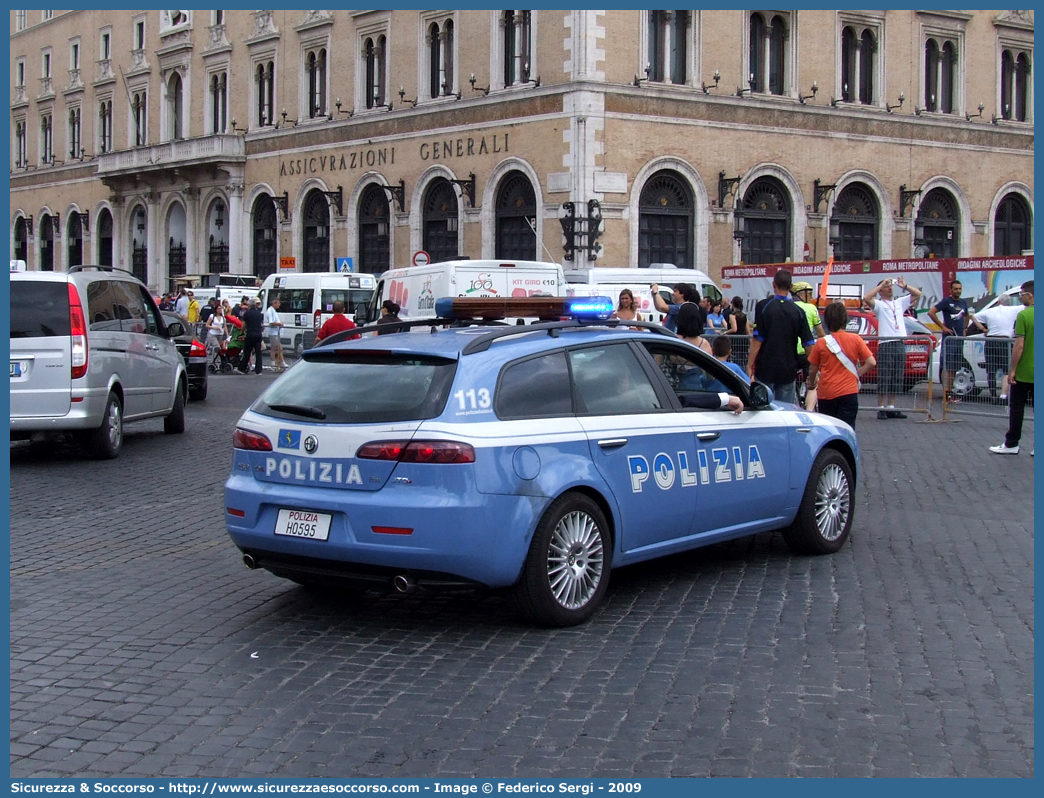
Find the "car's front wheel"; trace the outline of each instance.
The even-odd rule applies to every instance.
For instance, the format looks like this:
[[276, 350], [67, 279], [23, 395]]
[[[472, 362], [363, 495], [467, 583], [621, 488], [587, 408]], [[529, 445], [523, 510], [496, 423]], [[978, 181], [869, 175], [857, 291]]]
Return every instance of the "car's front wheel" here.
[[85, 434], [84, 442], [91, 456], [97, 459], [113, 459], [117, 457], [121, 449], [123, 440], [123, 429], [122, 406], [118, 397], [114, 392], [110, 392], [107, 401], [101, 426]]
[[829, 554], [839, 550], [849, 535], [853, 521], [854, 507], [853, 501], [854, 481], [849, 463], [841, 453], [832, 449], [822, 450], [814, 462], [797, 515], [792, 525], [783, 531], [784, 539], [793, 552], [800, 554]]
[[952, 393], [958, 396], [971, 396], [978, 393], [975, 382], [975, 375], [973, 369], [967, 360], [962, 360], [961, 366], [955, 372], [953, 376]]
[[607, 524], [600, 508], [593, 500], [579, 493], [567, 493], [553, 502], [539, 522], [524, 565], [521, 577], [514, 590], [515, 604], [529, 619], [544, 625], [562, 627], [579, 624], [591, 617], [603, 597], [607, 587], [612, 556], [612, 548]]

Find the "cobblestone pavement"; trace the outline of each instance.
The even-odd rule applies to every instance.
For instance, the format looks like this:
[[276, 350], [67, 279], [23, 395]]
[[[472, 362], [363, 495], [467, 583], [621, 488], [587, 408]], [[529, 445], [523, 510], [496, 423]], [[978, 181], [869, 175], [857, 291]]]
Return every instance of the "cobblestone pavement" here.
[[615, 571], [605, 604], [589, 624], [553, 632], [522, 625], [499, 596], [395, 596], [310, 590], [245, 567], [223, 529], [221, 488], [230, 463], [230, 434], [240, 411], [273, 376], [212, 377], [209, 401], [189, 404], [187, 433], [165, 437], [160, 421], [128, 427], [124, 452], [116, 462], [86, 462], [72, 446], [11, 447], [11, 776], [535, 777], [540, 776], [1033, 776], [1033, 461], [1026, 450], [1018, 457], [990, 457], [985, 448], [1002, 440], [1004, 420], [983, 417], [936, 424], [859, 417], [862, 461], [854, 537], [833, 557], [792, 557], [776, 533]]

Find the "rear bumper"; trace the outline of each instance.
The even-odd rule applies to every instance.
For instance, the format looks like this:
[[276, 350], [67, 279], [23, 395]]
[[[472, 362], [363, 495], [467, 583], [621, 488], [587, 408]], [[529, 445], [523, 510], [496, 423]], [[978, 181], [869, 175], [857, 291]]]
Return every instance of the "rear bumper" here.
[[[407, 574], [420, 584], [451, 586], [478, 585], [494, 587], [508, 586], [518, 580], [536, 524], [548, 503], [548, 498], [481, 494], [474, 490], [462, 495], [420, 486], [386, 486], [378, 491], [335, 490], [256, 482], [251, 475], [232, 473], [225, 486], [226, 528], [233, 542], [260, 566], [281, 576], [308, 575], [326, 580], [387, 582], [397, 574]], [[280, 508], [309, 510], [333, 516], [327, 541], [294, 538], [273, 534]], [[410, 534], [385, 534], [374, 528], [410, 529]], [[229, 508], [244, 515], [229, 514]]]
[[108, 396], [108, 389], [104, 391], [94, 392], [83, 396], [81, 400], [71, 402], [67, 413], [59, 416], [50, 416], [12, 415], [10, 420], [11, 432], [42, 432], [72, 430], [86, 430], [95, 429], [101, 425]]

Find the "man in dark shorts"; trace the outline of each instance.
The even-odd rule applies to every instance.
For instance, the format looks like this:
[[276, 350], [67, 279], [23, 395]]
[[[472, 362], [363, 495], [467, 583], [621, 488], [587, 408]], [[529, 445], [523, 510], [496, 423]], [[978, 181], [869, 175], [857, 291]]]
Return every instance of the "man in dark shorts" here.
[[[953, 402], [952, 387], [955, 374], [964, 360], [963, 353], [965, 326], [968, 315], [967, 301], [961, 298], [962, 284], [956, 280], [950, 282], [950, 296], [941, 300], [929, 310], [929, 316], [942, 330], [941, 363], [944, 386], [944, 401]], [[944, 316], [941, 322], [937, 314], [941, 311]]]

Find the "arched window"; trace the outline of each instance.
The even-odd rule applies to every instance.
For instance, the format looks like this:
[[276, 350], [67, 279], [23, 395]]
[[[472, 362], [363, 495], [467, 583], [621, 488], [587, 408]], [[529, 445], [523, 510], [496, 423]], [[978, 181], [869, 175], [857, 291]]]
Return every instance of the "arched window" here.
[[927, 250], [927, 258], [948, 258], [959, 257], [958, 235], [959, 223], [959, 215], [957, 203], [949, 192], [939, 187], [930, 191], [921, 201], [915, 224], [915, 245], [923, 245]]
[[768, 19], [759, 12], [751, 13], [749, 24], [749, 87], [755, 92], [765, 92], [779, 95], [785, 93], [787, 86], [787, 74], [786, 65], [789, 43], [789, 25], [786, 18], [777, 14]]
[[503, 61], [503, 78], [505, 87], [528, 82], [530, 78], [532, 50], [532, 19], [530, 10], [510, 10], [502, 12], [501, 16]]
[[168, 106], [169, 124], [168, 128], [170, 139], [175, 140], [184, 138], [183, 113], [183, 85], [181, 75], [174, 71], [168, 83]]
[[693, 268], [695, 263], [694, 244], [694, 227], [695, 217], [694, 200], [690, 189], [677, 173], [665, 170], [654, 174], [645, 185], [639, 198], [638, 266], [647, 267], [652, 263], [671, 263], [681, 268]]
[[312, 190], [307, 197], [304, 206], [304, 272], [325, 272], [330, 270], [330, 211], [328, 198], [320, 190]]
[[859, 62], [860, 66], [858, 86], [859, 90], [859, 102], [866, 104], [873, 104], [875, 88], [874, 83], [874, 62], [876, 55], [877, 43], [873, 33], [869, 30], [864, 30], [861, 35], [860, 40]]
[[40, 243], [40, 269], [44, 271], [54, 271], [54, 231], [52, 221], [53, 217], [48, 214], [44, 214], [39, 221]]
[[269, 195], [263, 193], [255, 202], [253, 214], [253, 273], [262, 280], [269, 275], [277, 272], [277, 224], [275, 204]]
[[835, 259], [843, 261], [874, 260], [878, 258], [878, 231], [880, 215], [879, 206], [875, 196], [865, 185], [856, 183], [848, 186], [842, 191], [835, 202], [830, 223], [830, 236]]
[[1024, 198], [1017, 194], [1009, 194], [1002, 201], [998, 207], [994, 222], [994, 244], [993, 255], [998, 256], [1019, 256], [1024, 251], [1032, 248], [1031, 233], [1032, 229], [1030, 209]]
[[268, 61], [258, 64], [255, 71], [257, 118], [258, 127], [272, 126], [274, 122], [274, 62]]
[[791, 204], [786, 190], [780, 181], [771, 177], [763, 177], [755, 181], [746, 192], [741, 203], [741, 210], [737, 215], [737, 228], [742, 232], [741, 257], [742, 261], [749, 264], [782, 263], [790, 255]]
[[935, 38], [929, 38], [925, 45], [925, 89], [924, 106], [927, 111], [935, 111], [949, 114], [954, 112], [954, 97], [956, 54], [956, 45], [948, 40], [940, 44]]
[[80, 214], [77, 212], [70, 212], [68, 217], [67, 246], [67, 257], [68, 267], [71, 267], [83, 264], [83, 234]]
[[685, 84], [688, 78], [688, 65], [689, 41], [691, 37], [689, 26], [691, 16], [689, 11], [651, 10], [648, 14], [648, 43], [647, 62], [649, 70], [647, 77], [652, 81]]
[[211, 133], [216, 134], [225, 133], [227, 128], [227, 72], [212, 74], [210, 84], [211, 106]]
[[327, 53], [325, 47], [307, 52], [306, 59], [306, 70], [308, 77], [308, 88], [309, 118], [315, 118], [326, 115], [327, 102], [326, 98], [327, 70]]
[[440, 178], [433, 181], [427, 189], [424, 202], [423, 237], [422, 247], [429, 255], [432, 263], [459, 258], [458, 229], [458, 206], [457, 197], [452, 185], [447, 180]]
[[1016, 53], [1007, 49], [1002, 52], [1001, 69], [1001, 115], [1004, 120], [1027, 121], [1027, 105], [1028, 78], [1030, 71], [1029, 57], [1027, 53]]
[[386, 38], [383, 34], [376, 37], [366, 37], [363, 46], [363, 52], [366, 74], [366, 89], [365, 108], [371, 108], [379, 107], [387, 104], [386, 65]]
[[512, 260], [536, 260], [537, 250], [536, 234], [529, 222], [535, 223], [537, 209], [535, 192], [528, 178], [522, 172], [514, 171], [507, 174], [502, 181], [498, 190], [496, 204], [495, 257], [499, 259]]
[[359, 225], [359, 250], [360, 258], [359, 271], [378, 275], [390, 267], [390, 210], [387, 195], [383, 188], [378, 185], [371, 185], [364, 192], [360, 200]]
[[429, 98], [435, 98], [451, 94], [454, 86], [454, 26], [452, 20], [448, 19], [442, 22], [441, 27], [439, 22], [434, 22], [429, 26], [427, 35], [429, 84]]
[[100, 265], [113, 266], [113, 219], [111, 213], [106, 209], [102, 209], [99, 213], [97, 219], [98, 242], [97, 259]]
[[14, 258], [20, 260], [25, 261], [28, 265], [28, 227], [25, 218], [20, 216], [15, 220], [14, 235]]

